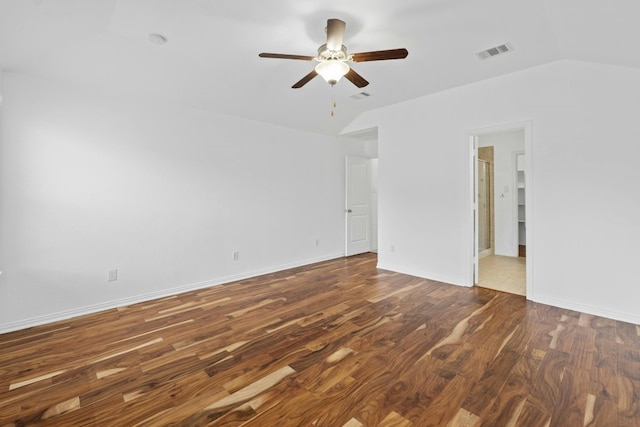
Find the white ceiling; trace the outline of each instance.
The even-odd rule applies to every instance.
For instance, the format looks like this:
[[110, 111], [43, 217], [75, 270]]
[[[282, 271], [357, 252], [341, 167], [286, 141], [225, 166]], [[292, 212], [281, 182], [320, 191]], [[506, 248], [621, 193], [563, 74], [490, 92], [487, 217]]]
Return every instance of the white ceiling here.
[[[3, 70], [27, 73], [159, 102], [182, 105], [335, 136], [361, 112], [564, 58], [640, 68], [640, 1], [634, 0], [334, 0], [0, 0], [0, 66]], [[345, 79], [332, 88], [318, 77], [301, 89], [294, 90], [289, 87], [310, 71], [314, 62], [258, 58], [258, 52], [290, 53], [313, 56], [325, 39], [326, 18], [341, 18], [348, 23], [344, 42], [350, 53], [405, 47], [410, 51], [407, 59], [353, 64], [355, 70], [372, 83], [360, 90]], [[512, 45], [515, 51], [481, 62], [474, 53], [506, 42]], [[150, 33], [162, 33], [170, 41], [161, 47], [148, 41]], [[349, 97], [363, 90], [372, 96], [358, 101]], [[332, 98], [337, 102], [334, 118], [330, 116]]]

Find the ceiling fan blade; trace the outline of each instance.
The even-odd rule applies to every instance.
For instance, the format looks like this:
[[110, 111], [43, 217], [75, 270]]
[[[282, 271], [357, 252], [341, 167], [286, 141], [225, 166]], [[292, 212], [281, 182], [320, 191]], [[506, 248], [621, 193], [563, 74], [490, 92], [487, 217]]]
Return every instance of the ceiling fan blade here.
[[327, 34], [327, 48], [331, 51], [340, 51], [342, 47], [346, 24], [344, 21], [337, 19], [328, 19], [327, 24], [326, 30]]
[[302, 87], [315, 77], [318, 75], [316, 71], [314, 69], [300, 80], [293, 85], [292, 88], [296, 89]]
[[344, 77], [350, 81], [359, 88], [366, 87], [369, 83], [369, 82], [351, 68]]
[[352, 55], [352, 62], [359, 62], [374, 61], [383, 60], [402, 59], [407, 57], [408, 53], [407, 49], [401, 48], [402, 49], [397, 49], [374, 51], [368, 52], [356, 53]]
[[286, 59], [301, 60], [305, 60], [310, 61], [314, 59], [315, 58], [311, 56], [297, 55], [288, 54], [266, 53], [261, 53], [260, 52], [259, 57], [266, 58]]

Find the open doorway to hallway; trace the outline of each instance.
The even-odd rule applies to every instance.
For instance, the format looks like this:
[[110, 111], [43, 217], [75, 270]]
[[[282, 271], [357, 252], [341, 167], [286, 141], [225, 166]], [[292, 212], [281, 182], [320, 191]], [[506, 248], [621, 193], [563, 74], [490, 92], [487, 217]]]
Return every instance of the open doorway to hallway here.
[[519, 295], [526, 295], [526, 261], [524, 257], [516, 257], [496, 255], [489, 255], [479, 260], [479, 276], [477, 285], [483, 287], [501, 291]]
[[525, 128], [511, 128], [476, 133], [473, 138], [474, 144], [474, 186], [475, 190], [474, 217], [475, 285], [520, 295], [526, 295], [526, 232], [525, 143]]
[[341, 136], [343, 150], [346, 159], [345, 178], [345, 255], [349, 256], [367, 252], [377, 252], [378, 246], [378, 135], [377, 128], [371, 128], [363, 131], [347, 134]]
[[350, 256], [368, 252], [377, 252], [377, 228], [378, 198], [377, 194], [378, 170], [378, 159], [347, 155], [346, 159], [345, 182], [346, 205], [345, 212], [345, 255]]

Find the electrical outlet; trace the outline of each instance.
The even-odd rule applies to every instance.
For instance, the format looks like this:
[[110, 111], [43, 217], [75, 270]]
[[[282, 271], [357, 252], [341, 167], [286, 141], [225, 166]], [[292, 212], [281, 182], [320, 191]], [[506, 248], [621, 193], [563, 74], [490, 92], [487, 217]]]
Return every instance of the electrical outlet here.
[[321, 240], [317, 239], [315, 241], [315, 247], [319, 247], [320, 245], [320, 241]]
[[395, 246], [393, 245], [390, 246], [390, 251], [391, 253], [395, 253]]
[[118, 271], [117, 269], [113, 269], [108, 271], [108, 281], [116, 281], [118, 277]]
[[233, 260], [235, 261], [239, 260], [239, 253], [238, 251], [234, 251], [233, 254]]

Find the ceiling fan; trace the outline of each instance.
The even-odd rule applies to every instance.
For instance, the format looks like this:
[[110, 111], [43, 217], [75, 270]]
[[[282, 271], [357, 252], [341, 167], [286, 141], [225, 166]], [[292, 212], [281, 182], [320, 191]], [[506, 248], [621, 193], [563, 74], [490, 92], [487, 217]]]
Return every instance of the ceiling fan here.
[[260, 53], [259, 57], [310, 61], [314, 60], [319, 62], [313, 70], [291, 87], [296, 89], [302, 87], [319, 74], [333, 87], [343, 76], [359, 88], [366, 87], [370, 83], [351, 68], [346, 62], [362, 62], [407, 58], [408, 52], [405, 48], [348, 54], [347, 49], [342, 43], [346, 26], [345, 22], [339, 19], [328, 19], [326, 28], [327, 42], [318, 48], [318, 53], [316, 57], [300, 55], [269, 53]]

